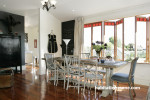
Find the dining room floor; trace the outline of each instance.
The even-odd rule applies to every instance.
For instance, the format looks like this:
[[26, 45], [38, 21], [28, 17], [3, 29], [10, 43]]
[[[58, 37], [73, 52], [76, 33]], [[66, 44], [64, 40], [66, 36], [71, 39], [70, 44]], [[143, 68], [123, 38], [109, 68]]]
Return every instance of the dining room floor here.
[[[83, 94], [83, 88], [80, 89], [80, 93], [78, 95], [77, 89], [73, 88], [69, 88], [69, 90], [65, 90], [63, 87], [63, 81], [60, 81], [58, 85], [59, 86], [54, 86], [53, 83], [53, 81], [47, 83], [45, 75], [38, 75], [38, 72], [39, 68], [37, 67], [35, 68], [35, 72], [33, 72], [32, 66], [26, 66], [26, 71], [22, 71], [24, 72], [22, 74], [18, 73], [15, 73], [14, 82], [14, 83], [13, 87], [0, 89], [0, 100], [93, 100], [95, 99], [94, 94], [94, 89], [88, 90], [90, 89], [86, 89], [86, 90]], [[103, 91], [98, 90], [96, 100], [130, 100], [129, 91], [128, 89], [123, 89], [125, 90], [118, 90], [115, 94], [115, 92], [107, 97], [102, 97], [100, 96], [102, 92]], [[140, 85], [135, 84], [137, 85], [134, 86], [139, 87], [141, 88], [134, 91], [136, 91], [136, 97], [134, 97], [134, 100], [145, 100], [146, 98], [147, 93], [148, 89], [148, 86]], [[129, 85], [120, 83], [119, 86], [120, 87], [126, 87]], [[115, 85], [117, 84], [115, 83], [114, 83]]]

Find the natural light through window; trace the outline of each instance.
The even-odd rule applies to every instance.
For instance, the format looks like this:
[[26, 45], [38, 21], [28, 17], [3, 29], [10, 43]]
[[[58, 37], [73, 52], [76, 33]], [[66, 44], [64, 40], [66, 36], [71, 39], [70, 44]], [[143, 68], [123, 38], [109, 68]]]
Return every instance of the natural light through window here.
[[91, 53], [91, 27], [86, 27], [88, 28], [84, 28], [84, 45], [83, 52], [86, 53]]
[[123, 52], [122, 47], [122, 36], [123, 32], [122, 34], [123, 29], [123, 27], [122, 29], [123, 24], [119, 24], [118, 26], [117, 24], [117, 60], [122, 60], [123, 59], [122, 56], [122, 50]]
[[124, 60], [126, 61], [130, 61], [135, 58], [135, 17], [127, 17], [129, 18], [124, 18]]
[[[93, 28], [93, 43], [96, 43], [96, 41], [101, 41], [101, 26], [96, 26], [94, 27]], [[93, 56], [97, 56], [95, 49], [94, 51], [93, 49]]]
[[142, 21], [137, 21], [137, 57], [139, 57], [138, 63], [139, 62], [144, 62], [146, 59], [146, 22]]
[[105, 56], [109, 56], [114, 57], [114, 25], [105, 25], [105, 43], [107, 43], [108, 47], [108, 48], [105, 53]]

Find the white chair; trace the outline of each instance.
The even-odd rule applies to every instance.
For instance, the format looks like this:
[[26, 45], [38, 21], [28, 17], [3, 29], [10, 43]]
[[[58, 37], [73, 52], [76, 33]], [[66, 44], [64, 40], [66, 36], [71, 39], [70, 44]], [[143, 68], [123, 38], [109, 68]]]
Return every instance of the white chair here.
[[[103, 74], [103, 79], [106, 74], [106, 70], [104, 68], [98, 67], [97, 69], [98, 74]], [[96, 56], [91, 56], [90, 59], [93, 59], [97, 61], [98, 57]], [[90, 71], [96, 71], [96, 70], [93, 66], [93, 69], [92, 67]], [[100, 57], [99, 60], [101, 59]]]
[[[54, 54], [50, 53], [46, 53], [44, 54], [46, 66], [47, 82], [50, 81], [48, 80], [54, 80], [54, 86], [56, 84], [56, 80], [57, 76], [56, 75], [56, 70], [57, 72], [55, 65], [54, 67], [54, 62], [53, 57], [54, 59]], [[50, 75], [50, 79], [49, 78], [49, 73]]]
[[[82, 67], [81, 69], [80, 61], [79, 57], [70, 55], [65, 55], [65, 61], [67, 69], [67, 77], [68, 75], [67, 80], [67, 89], [66, 89], [67, 91], [69, 87], [76, 87], [78, 88], [78, 93], [79, 95], [80, 84], [81, 86], [81, 81], [84, 77], [84, 73], [82, 73], [83, 69]], [[69, 85], [69, 83], [70, 81], [74, 83], [72, 86]]]
[[[97, 82], [101, 81], [101, 85], [102, 87], [103, 85], [103, 75], [99, 74], [97, 70], [97, 62], [94, 62], [90, 64], [89, 63], [90, 67], [89, 67], [85, 70], [86, 72], [85, 71], [84, 84], [84, 93], [85, 91], [85, 86], [90, 87], [90, 89], [93, 88], [95, 88], [95, 99], [96, 97], [96, 87], [99, 86], [101, 86], [97, 84], [99, 83]], [[94, 67], [95, 70], [93, 71], [91, 71], [91, 67], [92, 69]], [[92, 80], [93, 82], [91, 85]], [[84, 64], [86, 64], [85, 62]], [[89, 82], [90, 80], [90, 84]]]
[[80, 56], [81, 54], [81, 59], [89, 59], [90, 57], [90, 53], [81, 53]]
[[67, 70], [65, 66], [62, 66], [62, 63], [60, 63], [56, 60], [54, 60], [54, 65], [56, 69], [56, 73], [57, 71], [56, 76], [56, 81], [57, 79], [56, 83], [56, 87], [58, 83], [58, 80], [63, 80], [64, 82], [64, 89], [65, 87], [66, 77], [67, 71], [65, 70]]

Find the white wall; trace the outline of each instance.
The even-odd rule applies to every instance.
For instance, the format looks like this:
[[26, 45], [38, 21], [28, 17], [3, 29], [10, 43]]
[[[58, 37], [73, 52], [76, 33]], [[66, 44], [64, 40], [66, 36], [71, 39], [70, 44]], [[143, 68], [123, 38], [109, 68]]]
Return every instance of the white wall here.
[[39, 74], [42, 75], [40, 74], [45, 74], [45, 61], [42, 60], [43, 57], [44, 59], [44, 53], [48, 53], [48, 48], [47, 50], [48, 42], [48, 33], [49, 35], [52, 29], [53, 31], [53, 32], [56, 36], [56, 38], [58, 49], [57, 53], [55, 53], [55, 57], [58, 57], [62, 55], [62, 50], [60, 46], [61, 42], [61, 21], [59, 20], [51, 14], [50, 13], [50, 12], [45, 11], [47, 10], [40, 9], [40, 36], [39, 34], [40, 42], [40, 53], [39, 51], [40, 55], [39, 53], [40, 57], [40, 67]]
[[[30, 10], [26, 12], [25, 19], [25, 33], [28, 33], [28, 43], [29, 51], [32, 51], [33, 52], [33, 56], [37, 56], [35, 57], [39, 58], [39, 9], [32, 9], [34, 10]], [[32, 62], [32, 55], [30, 54], [24, 54], [26, 55], [25, 59], [26, 63], [28, 63]], [[37, 39], [37, 48], [34, 48], [34, 39]]]
[[150, 3], [146, 3], [148, 4], [139, 5], [132, 7], [125, 8], [112, 11], [100, 13], [101, 14], [97, 14], [89, 16], [85, 16], [84, 19], [84, 23], [88, 23], [102, 21], [116, 19], [121, 18], [130, 17], [143, 14], [150, 14], [150, 5], [149, 7]]

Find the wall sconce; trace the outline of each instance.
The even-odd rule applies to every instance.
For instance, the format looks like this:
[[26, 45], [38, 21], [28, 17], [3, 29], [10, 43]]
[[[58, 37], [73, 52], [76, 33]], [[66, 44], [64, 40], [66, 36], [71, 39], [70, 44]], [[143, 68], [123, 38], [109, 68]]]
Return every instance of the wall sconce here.
[[43, 11], [45, 7], [48, 12], [50, 8], [53, 7], [53, 9], [56, 9], [56, 5], [55, 7], [56, 1], [54, 0], [42, 0], [41, 2], [43, 6]]

